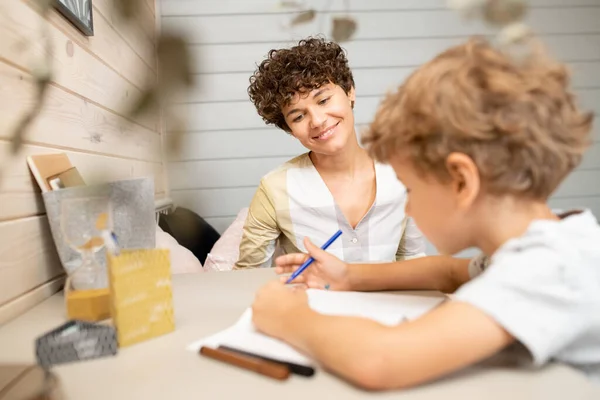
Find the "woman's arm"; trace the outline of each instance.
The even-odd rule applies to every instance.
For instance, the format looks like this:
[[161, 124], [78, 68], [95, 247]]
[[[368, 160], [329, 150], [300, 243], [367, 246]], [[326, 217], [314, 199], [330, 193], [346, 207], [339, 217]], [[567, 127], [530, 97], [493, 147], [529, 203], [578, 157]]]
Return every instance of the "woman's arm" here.
[[276, 241], [280, 234], [280, 230], [277, 221], [275, 208], [263, 181], [262, 180], [251, 202], [246, 221], [244, 225], [242, 238], [240, 243], [238, 260], [234, 269], [255, 268], [265, 266], [265, 263], [270, 262], [275, 250]]

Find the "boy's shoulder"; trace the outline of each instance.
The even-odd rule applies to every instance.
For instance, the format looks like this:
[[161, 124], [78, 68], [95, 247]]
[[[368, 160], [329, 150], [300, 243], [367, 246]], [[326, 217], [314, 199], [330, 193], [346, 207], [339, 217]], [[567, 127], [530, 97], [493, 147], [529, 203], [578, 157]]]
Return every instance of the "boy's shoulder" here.
[[482, 272], [458, 289], [454, 296], [455, 300], [470, 304], [490, 316], [528, 349], [535, 363], [540, 365], [552, 358], [573, 364], [600, 364], [600, 315], [597, 311], [600, 304], [600, 228], [595, 217], [588, 211], [564, 214], [561, 220], [539, 220], [532, 223], [524, 234], [507, 242], [495, 252]]
[[600, 227], [597, 220], [589, 210], [580, 210], [563, 213], [558, 213], [559, 220], [537, 220], [531, 223], [528, 229], [522, 236], [508, 241], [491, 258], [491, 264], [502, 262], [504, 258], [509, 257], [514, 260], [516, 258], [529, 258], [529, 256], [543, 254], [549, 257], [556, 257], [556, 261], [572, 263], [577, 260], [586, 264], [590, 262], [600, 262]]
[[522, 236], [510, 240], [498, 249], [492, 257], [481, 254], [471, 259], [469, 267], [469, 274], [474, 277], [482, 273], [492, 265], [508, 263], [513, 264], [517, 269], [519, 264], [526, 263], [531, 266], [531, 257], [540, 261], [540, 257], [547, 258], [556, 262], [571, 264], [578, 260], [577, 265], [593, 264], [600, 266], [600, 226], [597, 220], [589, 210], [579, 210], [557, 214], [561, 220], [538, 220], [533, 222]]

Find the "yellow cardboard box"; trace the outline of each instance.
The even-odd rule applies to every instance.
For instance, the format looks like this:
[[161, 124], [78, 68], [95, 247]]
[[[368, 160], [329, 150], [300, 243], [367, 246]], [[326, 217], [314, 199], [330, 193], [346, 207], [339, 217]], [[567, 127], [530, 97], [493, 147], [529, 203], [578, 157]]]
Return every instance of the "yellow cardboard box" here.
[[119, 255], [107, 255], [111, 296], [111, 311], [113, 323], [117, 330], [117, 337], [120, 347], [128, 346], [158, 336], [171, 332], [175, 329], [172, 295], [171, 273], [168, 249], [139, 249], [137, 250], [122, 250]]

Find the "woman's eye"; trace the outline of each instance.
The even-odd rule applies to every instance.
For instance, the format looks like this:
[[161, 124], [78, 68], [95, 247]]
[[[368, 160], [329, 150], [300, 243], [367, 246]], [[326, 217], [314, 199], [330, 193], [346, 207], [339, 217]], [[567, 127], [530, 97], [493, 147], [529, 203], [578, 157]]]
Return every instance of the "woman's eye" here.
[[299, 122], [302, 118], [304, 116], [300, 115], [298, 116], [293, 119], [293, 122]]
[[317, 104], [321, 105], [324, 105], [325, 104], [329, 101], [330, 97], [326, 98], [318, 102], [320, 103]]

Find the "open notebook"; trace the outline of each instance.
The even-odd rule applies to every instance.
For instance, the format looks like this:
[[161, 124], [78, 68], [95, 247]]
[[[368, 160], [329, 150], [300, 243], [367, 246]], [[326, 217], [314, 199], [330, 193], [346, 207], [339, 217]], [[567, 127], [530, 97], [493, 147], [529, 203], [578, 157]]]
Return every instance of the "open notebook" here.
[[[405, 320], [413, 319], [425, 313], [444, 301], [444, 297], [434, 297], [423, 295], [409, 295], [385, 293], [339, 292], [308, 289], [309, 306], [314, 310], [323, 314], [343, 316], [353, 316], [369, 318], [387, 325], [396, 325]], [[234, 325], [227, 329], [208, 337], [192, 343], [188, 346], [188, 350], [196, 352], [203, 346], [215, 348], [221, 345], [228, 346], [278, 360], [304, 365], [312, 364], [311, 359], [280, 340], [269, 337], [256, 331], [252, 323], [252, 312], [249, 307]]]

